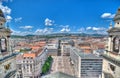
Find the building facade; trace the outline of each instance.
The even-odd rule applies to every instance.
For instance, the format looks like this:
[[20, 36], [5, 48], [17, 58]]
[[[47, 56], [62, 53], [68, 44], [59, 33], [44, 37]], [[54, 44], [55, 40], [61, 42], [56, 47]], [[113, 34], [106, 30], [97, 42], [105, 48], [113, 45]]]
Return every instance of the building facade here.
[[104, 77], [107, 78], [108, 75], [112, 77], [110, 78], [120, 78], [120, 7], [117, 11], [117, 12], [113, 20], [115, 24], [113, 28], [111, 23], [110, 26], [110, 28], [108, 30], [108, 36], [109, 34], [108, 41], [108, 47], [107, 45], [106, 50], [104, 54], [103, 55], [104, 59], [104, 63], [103, 68], [104, 66], [103, 70], [104, 68]]
[[13, 78], [13, 77], [15, 74], [16, 68], [15, 64], [15, 60], [16, 54], [11, 51], [11, 46], [10, 41], [11, 31], [6, 25], [6, 20], [3, 13], [1, 9], [0, 10], [0, 78]]
[[58, 54], [58, 43], [49, 43], [48, 45], [47, 43], [46, 49], [47, 47], [48, 54], [46, 55], [51, 56], [57, 56]]
[[37, 49], [39, 50], [35, 50], [33, 53], [33, 51], [30, 53], [26, 53], [19, 55], [16, 57], [16, 61], [17, 71], [16, 78], [40, 78], [40, 76], [42, 72], [42, 67], [45, 62], [47, 58], [47, 53], [46, 49], [40, 50], [42, 49]]
[[103, 59], [97, 56], [96, 56], [93, 54], [84, 53], [80, 50], [76, 48], [71, 48], [70, 55], [71, 62], [73, 66], [74, 70], [74, 73], [76, 77], [81, 78], [101, 78], [102, 74], [102, 69]]

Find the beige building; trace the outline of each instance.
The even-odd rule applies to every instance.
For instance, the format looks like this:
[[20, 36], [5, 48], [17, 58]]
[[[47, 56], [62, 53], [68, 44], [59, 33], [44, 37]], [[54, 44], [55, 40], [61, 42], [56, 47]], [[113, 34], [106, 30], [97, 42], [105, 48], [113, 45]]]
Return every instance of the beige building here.
[[48, 45], [47, 43], [46, 49], [47, 47], [48, 54], [46, 55], [51, 56], [57, 56], [58, 54], [58, 43], [49, 43]]
[[114, 18], [114, 19], [115, 24], [113, 28], [111, 23], [110, 26], [110, 27], [108, 31], [109, 36], [108, 41], [108, 46], [106, 47], [106, 51], [103, 55], [104, 59], [103, 70], [104, 74], [104, 78], [109, 78], [107, 77], [112, 78], [120, 78], [120, 8], [119, 8]]
[[39, 78], [42, 72], [42, 67], [45, 62], [47, 58], [47, 52], [46, 48], [41, 49], [43, 48], [39, 48], [34, 50], [33, 50], [27, 53], [22, 54], [17, 56], [16, 58], [16, 62], [17, 70], [16, 78]]
[[60, 46], [61, 48], [61, 54], [64, 56], [70, 56], [70, 47], [73, 46], [74, 46], [74, 41], [70, 39], [65, 39], [61, 40]]
[[6, 20], [3, 13], [1, 9], [0, 10], [0, 78], [13, 78], [15, 74], [16, 70], [15, 62], [15, 58], [16, 54], [11, 51], [10, 37], [11, 33], [10, 29], [9, 28], [5, 26]]

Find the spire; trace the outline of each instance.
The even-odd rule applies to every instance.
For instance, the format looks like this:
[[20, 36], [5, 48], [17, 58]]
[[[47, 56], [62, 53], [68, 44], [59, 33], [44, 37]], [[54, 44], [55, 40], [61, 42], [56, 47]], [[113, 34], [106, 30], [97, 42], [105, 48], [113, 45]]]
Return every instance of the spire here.
[[0, 10], [0, 17], [6, 18], [5, 17], [1, 9]]
[[119, 7], [116, 14], [114, 18], [114, 21], [119, 20], [120, 20], [120, 7]]
[[5, 22], [6, 22], [6, 18], [5, 18], [4, 14], [0, 8], [0, 21]]
[[113, 28], [112, 27], [112, 21], [110, 21], [109, 29]]

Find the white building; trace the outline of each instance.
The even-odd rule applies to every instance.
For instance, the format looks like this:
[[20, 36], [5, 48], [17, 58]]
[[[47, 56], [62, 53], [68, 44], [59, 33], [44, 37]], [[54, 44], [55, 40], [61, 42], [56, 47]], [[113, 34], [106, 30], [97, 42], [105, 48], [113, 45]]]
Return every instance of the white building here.
[[30, 53], [25, 53], [17, 56], [16, 61], [17, 71], [16, 78], [39, 78], [42, 72], [42, 67], [45, 62], [47, 58], [47, 51], [44, 47], [44, 49], [39, 49], [34, 52], [33, 51]]

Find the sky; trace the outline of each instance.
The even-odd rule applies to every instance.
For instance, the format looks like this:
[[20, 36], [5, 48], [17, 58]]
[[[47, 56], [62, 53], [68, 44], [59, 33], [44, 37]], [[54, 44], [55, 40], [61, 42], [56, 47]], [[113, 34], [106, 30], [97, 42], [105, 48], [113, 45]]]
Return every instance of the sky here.
[[[4, 13], [5, 17], [6, 17], [7, 21], [6, 25], [10, 25], [9, 26], [13, 33], [11, 34], [16, 35], [22, 35], [33, 34], [38, 35], [42, 34], [61, 33], [87, 33], [91, 34], [96, 33], [100, 34], [104, 34], [108, 33], [106, 31], [109, 27], [110, 22], [112, 21], [115, 14], [120, 6], [120, 0], [0, 0], [0, 7]], [[114, 21], [113, 24], [114, 26]]]

